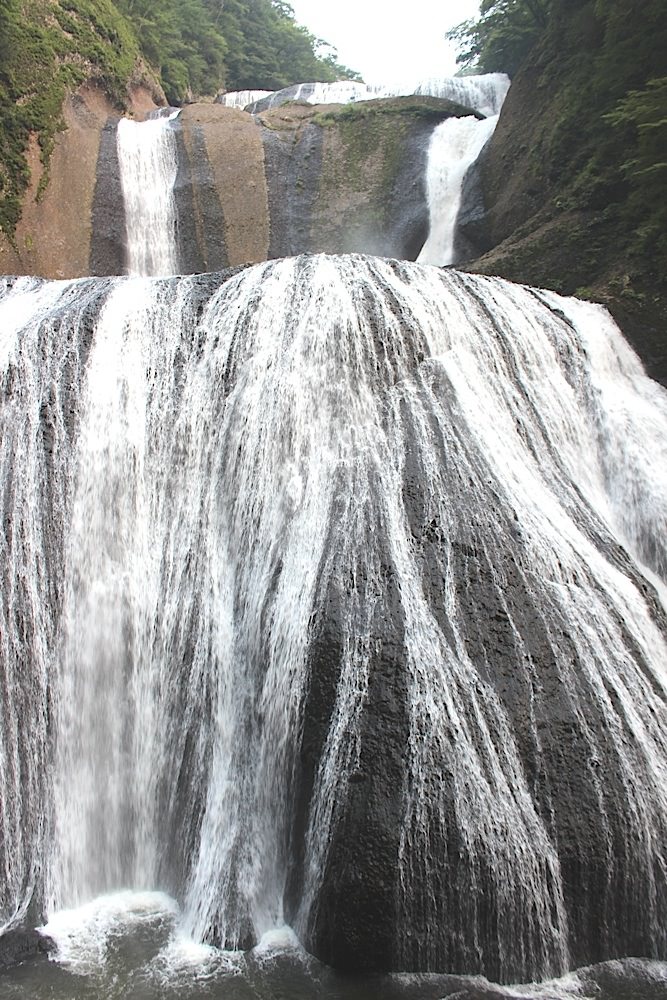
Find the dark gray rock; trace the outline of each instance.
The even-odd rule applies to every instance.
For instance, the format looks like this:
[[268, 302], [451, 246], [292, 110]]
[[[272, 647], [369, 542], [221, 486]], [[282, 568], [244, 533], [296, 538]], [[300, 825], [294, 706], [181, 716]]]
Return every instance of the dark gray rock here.
[[470, 167], [465, 176], [462, 187], [460, 208], [457, 216], [454, 246], [454, 262], [458, 264], [474, 259], [491, 248], [491, 241], [488, 229], [488, 223], [483, 191], [481, 169], [488, 143], [474, 164]]
[[0, 970], [8, 969], [29, 961], [45, 958], [56, 950], [55, 942], [47, 936], [42, 934], [35, 930], [16, 928], [8, 931], [0, 937]]
[[208, 155], [203, 129], [194, 122], [188, 124], [187, 140], [178, 120], [175, 124], [177, 137], [178, 171], [174, 189], [176, 208], [177, 243], [179, 250], [179, 269], [181, 273], [211, 272], [221, 270], [227, 266], [228, 260], [225, 238], [225, 221]]
[[314, 90], [314, 84], [296, 84], [275, 92], [266, 97], [247, 106], [245, 110], [251, 114], [255, 114], [276, 108], [288, 102], [296, 99], [297, 95], [305, 102]]
[[126, 238], [122, 191], [116, 141], [118, 118], [113, 118], [108, 120], [102, 131], [98, 156], [95, 188], [92, 212], [92, 233], [90, 253], [90, 274], [99, 276], [124, 274], [125, 268]]
[[293, 255], [312, 249], [311, 227], [315, 203], [318, 195], [322, 156], [323, 133], [321, 128], [311, 123], [294, 135], [275, 132], [267, 128], [262, 128], [267, 185], [269, 200], [270, 234], [269, 257], [274, 258]]

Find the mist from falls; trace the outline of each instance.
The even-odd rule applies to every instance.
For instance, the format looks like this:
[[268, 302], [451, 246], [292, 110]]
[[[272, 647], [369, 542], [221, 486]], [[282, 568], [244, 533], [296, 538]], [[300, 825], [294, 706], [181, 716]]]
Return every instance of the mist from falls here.
[[[600, 907], [613, 946], [630, 918], [648, 954], [664, 953], [667, 861], [665, 572], [667, 396], [648, 379], [601, 309], [499, 281], [373, 258], [319, 256], [261, 264], [231, 278], [109, 279], [74, 282], [6, 281], [0, 301], [3, 431], [0, 465], [7, 533], [3, 541], [3, 740], [0, 761], [2, 920], [12, 922], [43, 899], [51, 912], [115, 889], [167, 889], [183, 903], [182, 926], [194, 939], [245, 947], [289, 919], [305, 942], [315, 940], [329, 890], [324, 880], [357, 776], [368, 769], [366, 742], [379, 650], [385, 642], [400, 651], [405, 696], [394, 867], [398, 967], [482, 969], [501, 979], [533, 978], [565, 972], [580, 928], [567, 838], [569, 781], [595, 791], [588, 805], [604, 846], [609, 891], [577, 905]], [[301, 831], [295, 825], [299, 749], [322, 628], [337, 635], [330, 714]], [[562, 741], [554, 713], [580, 748], [563, 775], [552, 759]], [[285, 906], [298, 838], [302, 842], [298, 899]], [[514, 680], [496, 671], [502, 633]]]

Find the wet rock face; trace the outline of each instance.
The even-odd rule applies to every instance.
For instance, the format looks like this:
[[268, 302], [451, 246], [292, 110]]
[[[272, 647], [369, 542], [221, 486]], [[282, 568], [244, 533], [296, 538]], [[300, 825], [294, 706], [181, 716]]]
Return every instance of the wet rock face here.
[[459, 266], [478, 257], [490, 248], [487, 213], [482, 185], [482, 166], [488, 144], [477, 160], [466, 173], [461, 190], [461, 201], [457, 217], [454, 250], [454, 258]]
[[182, 111], [177, 124], [180, 169], [176, 184], [181, 267], [186, 272], [212, 269], [310, 252], [365, 252], [415, 260], [429, 231], [425, 183], [426, 159], [431, 132], [438, 120], [461, 109], [434, 98], [400, 98], [347, 108], [298, 104], [276, 108], [253, 118], [243, 112], [219, 106], [191, 106]]
[[[342, 667], [348, 580], [371, 581], [380, 595], [371, 626], [368, 690], [359, 731], [358, 761], [340, 784], [326, 862], [309, 921], [298, 929], [307, 948], [330, 965], [348, 971], [426, 970], [485, 975], [497, 981], [527, 981], [556, 970], [627, 954], [665, 954], [660, 920], [645, 919], [641, 883], [663, 909], [667, 904], [667, 885], [650, 852], [642, 857], [641, 837], [626, 836], [630, 815], [650, 808], [651, 796], [630, 804], [625, 743], [613, 734], [624, 711], [615, 694], [601, 692], [590, 670], [603, 632], [589, 649], [584, 618], [580, 633], [547, 569], [536, 570], [528, 523], [518, 510], [504, 503], [504, 479], [487, 470], [488, 455], [467, 432], [452, 386], [434, 365], [431, 385], [437, 390], [440, 427], [451, 427], [444, 440], [434, 435], [428, 450], [420, 450], [421, 422], [402, 414], [402, 496], [420, 592], [443, 638], [442, 665], [435, 659], [428, 664], [433, 696], [452, 699], [454, 715], [430, 719], [422, 738], [444, 749], [421, 774], [414, 766], [416, 700], [427, 714], [427, 701], [416, 687], [410, 650], [416, 641], [409, 589], [393, 562], [381, 517], [367, 539], [379, 554], [371, 574], [357, 565], [339, 567], [323, 602], [310, 656], [310, 691], [306, 702], [291, 849], [292, 859], [288, 914], [293, 921], [303, 892], [303, 839], [314, 781], [335, 716]], [[614, 644], [628, 650], [642, 676], [649, 666], [645, 654], [594, 570], [580, 561], [569, 583], [574, 602], [590, 600], [618, 631]], [[565, 503], [577, 502], [576, 527], [613, 570], [646, 596], [646, 584], [622, 546], [563, 481]], [[484, 762], [482, 785], [490, 793], [488, 850], [483, 849], [484, 808], [466, 828], [466, 802], [475, 800], [475, 760]], [[540, 460], [562, 477], [561, 457], [544, 439]], [[514, 822], [527, 823], [515, 856], [504, 855]], [[410, 816], [410, 796], [418, 780], [423, 780], [423, 812]], [[559, 956], [556, 941], [544, 945], [552, 920], [567, 946]], [[468, 760], [457, 776], [457, 758], [463, 738], [471, 740]], [[441, 477], [435, 508], [427, 480], [434, 467]], [[532, 803], [508, 820], [507, 799]], [[447, 671], [447, 645], [466, 669]], [[504, 761], [507, 785], [495, 785], [494, 767]], [[647, 597], [660, 629], [667, 628], [663, 611]], [[424, 344], [414, 344], [414, 364], [424, 363]], [[524, 848], [536, 854], [523, 872]], [[516, 766], [503, 756], [511, 745], [516, 752]], [[448, 747], [442, 731], [451, 725], [455, 733]], [[496, 750], [485, 755], [489, 736]], [[568, 333], [562, 317], [559, 338]], [[443, 687], [434, 682], [442, 669]]]
[[[204, 131], [201, 125], [194, 124], [188, 129], [176, 129], [179, 167], [174, 192], [179, 250], [179, 265], [185, 274], [218, 270], [225, 266], [228, 256], [226, 247], [224, 219], [206, 146]], [[205, 231], [202, 220], [206, 220]]]
[[429, 221], [425, 182], [428, 147], [433, 128], [444, 118], [466, 112], [455, 104], [434, 98], [393, 98], [346, 105], [288, 105], [260, 114], [268, 186], [271, 240], [270, 257], [279, 257], [305, 251], [336, 253], [359, 252], [415, 260], [427, 237]]
[[[422, 516], [425, 505], [420, 470], [407, 464], [405, 491], [415, 544], [420, 553], [423, 589], [442, 632], [453, 636], [443, 581], [449, 573], [456, 583], [461, 615], [453, 627], [481, 682], [488, 686], [509, 721], [536, 810], [558, 851], [573, 967], [623, 954], [656, 954], [654, 931], [642, 917], [642, 900], [627, 873], [639, 863], [624, 835], [626, 804], [622, 768], [604, 717], [592, 703], [582, 718], [577, 690], [561, 674], [560, 655], [571, 658], [573, 678], [586, 672], [565, 621], [529, 589], [525, 568], [530, 557], [522, 544], [520, 525], [502, 524], [497, 534], [516, 542], [488, 543], [495, 530], [491, 522], [463, 525], [447, 556], [438, 525]], [[338, 812], [316, 901], [302, 936], [303, 943], [320, 961], [346, 972], [427, 971], [482, 975], [507, 982], [507, 956], [514, 948], [498, 915], [502, 905], [495, 892], [492, 857], [464, 859], [471, 846], [461, 842], [458, 793], [450, 773], [431, 776], [446, 805], [439, 816], [435, 803], [429, 816], [430, 834], [426, 881], [416, 884], [414, 905], [407, 922], [400, 902], [401, 830], [405, 828], [406, 791], [410, 786], [410, 699], [403, 616], [391, 566], [387, 564], [382, 597], [375, 613], [368, 696], [360, 729], [360, 760], [339, 792]], [[341, 666], [341, 581], [329, 593], [311, 653], [311, 683], [305, 710], [290, 853], [291, 869], [287, 897], [287, 920], [296, 921], [303, 887], [303, 845], [314, 782], [332, 720]], [[623, 552], [608, 541], [610, 555], [631, 577], [636, 575]], [[437, 928], [419, 920], [430, 911], [423, 899], [436, 900]], [[606, 752], [604, 766], [591, 750], [591, 732]], [[535, 978], [537, 971], [515, 967], [514, 978]], [[535, 946], [526, 916], [527, 949]], [[462, 863], [474, 870], [470, 883], [462, 872]], [[492, 510], [494, 489], [489, 489], [488, 504]], [[665, 897], [663, 882], [656, 892]]]
[[269, 231], [266, 176], [260, 131], [252, 117], [241, 111], [217, 105], [190, 105], [182, 110], [176, 122], [179, 153], [179, 169], [176, 192], [179, 249], [183, 271], [210, 271], [266, 260], [268, 255]]
[[0, 971], [12, 968], [26, 962], [45, 958], [55, 950], [55, 944], [51, 939], [31, 929], [13, 929], [0, 936]]
[[299, 97], [305, 101], [314, 92], [314, 85], [310, 84], [300, 85], [296, 84], [264, 97], [248, 106], [247, 110], [253, 114], [271, 110]]
[[270, 229], [269, 258], [276, 258], [298, 254], [304, 246], [310, 249], [312, 242], [311, 227], [316, 204], [322, 165], [324, 138], [323, 129], [305, 118], [305, 124], [295, 129], [274, 129], [270, 121], [261, 129], [269, 201]]
[[[115, 146], [115, 122], [118, 112], [101, 89], [91, 83], [83, 85], [65, 101], [62, 111], [66, 128], [56, 135], [55, 146], [49, 162], [48, 183], [43, 190], [39, 189], [44, 170], [36, 137], [31, 138], [27, 152], [30, 174], [30, 184], [23, 201], [22, 214], [12, 244], [0, 233], [0, 272], [56, 278], [65, 278], [122, 273], [124, 253], [124, 224]], [[143, 87], [137, 87], [128, 97], [128, 112], [142, 118], [154, 106], [153, 97]]]
[[[309, 950], [327, 964], [344, 971], [371, 972], [396, 968], [395, 930], [399, 923], [396, 871], [403, 806], [405, 744], [408, 738], [407, 689], [404, 670], [402, 615], [393, 572], [389, 564], [383, 568], [386, 589], [376, 608], [372, 625], [374, 655], [370, 661], [368, 694], [362, 723], [359, 758], [341, 792], [338, 815], [320, 881], [316, 905], [304, 930], [304, 942]], [[341, 658], [341, 638], [345, 630], [341, 619], [344, 579], [352, 579], [355, 570], [332, 583], [325, 602], [325, 615], [311, 651], [311, 682], [305, 712], [292, 844], [292, 876], [288, 894], [293, 920], [297, 913], [298, 895], [303, 888], [299, 866], [302, 860], [305, 823], [315, 774], [331, 723]]]
[[92, 236], [90, 249], [89, 274], [97, 276], [124, 274], [126, 237], [124, 215], [122, 211], [123, 199], [116, 141], [118, 118], [110, 118], [101, 131], [97, 165], [95, 190], [92, 208]]
[[[433, 128], [446, 116], [470, 113], [449, 101], [422, 97], [359, 102], [353, 106], [289, 104], [255, 116], [219, 105], [190, 105], [182, 109], [174, 125], [179, 165], [174, 191], [180, 273], [212, 271], [307, 252], [366, 252], [389, 257], [415, 260], [427, 237], [429, 221], [425, 181], [427, 152]], [[35, 273], [48, 278], [122, 274], [126, 268], [126, 239], [121, 178], [116, 142], [118, 119], [96, 108], [94, 115], [79, 101], [72, 106], [70, 130], [59, 140], [46, 197], [26, 211], [24, 244], [29, 248], [18, 257], [11, 248], [0, 248], [8, 257], [3, 269], [9, 273]], [[78, 165], [67, 152], [73, 142], [86, 152]], [[56, 185], [75, 193], [55, 195]]]

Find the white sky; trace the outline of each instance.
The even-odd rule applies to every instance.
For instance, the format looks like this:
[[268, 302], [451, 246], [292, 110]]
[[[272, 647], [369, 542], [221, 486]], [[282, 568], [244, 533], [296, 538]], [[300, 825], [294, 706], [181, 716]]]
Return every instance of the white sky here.
[[456, 71], [455, 50], [443, 37], [448, 29], [464, 20], [478, 15], [479, 0], [389, 0], [289, 0], [298, 22], [306, 27], [317, 37], [324, 39], [337, 49], [340, 62], [360, 72], [366, 83], [393, 83], [416, 78], [451, 75]]

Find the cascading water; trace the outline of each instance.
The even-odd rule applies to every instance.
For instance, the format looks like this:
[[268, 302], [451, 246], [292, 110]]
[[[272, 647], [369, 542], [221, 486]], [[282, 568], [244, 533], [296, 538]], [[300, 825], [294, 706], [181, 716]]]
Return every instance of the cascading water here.
[[471, 108], [488, 117], [499, 114], [510, 85], [509, 77], [503, 73], [492, 73], [476, 76], [445, 78], [432, 78], [418, 81], [413, 88], [415, 95], [429, 95], [452, 101]]
[[497, 116], [481, 120], [471, 117], [448, 119], [437, 126], [432, 135], [428, 154], [426, 179], [430, 221], [429, 236], [417, 259], [421, 263], [443, 266], [455, 263], [455, 239], [457, 218], [461, 202], [463, 182], [467, 172], [477, 159], [482, 149], [493, 133], [498, 120]]
[[241, 110], [252, 104], [265, 98], [269, 98], [273, 93], [272, 91], [262, 90], [244, 90], [242, 91], [230, 92], [220, 95], [216, 100], [224, 106], [230, 107]]
[[[320, 954], [337, 935], [363, 938], [369, 928], [354, 885], [372, 897], [379, 872], [390, 881], [390, 948], [396, 967], [483, 972], [505, 980], [562, 973], [582, 952], [664, 954], [667, 901], [667, 709], [665, 571], [667, 396], [646, 377], [602, 310], [491, 279], [365, 257], [302, 257], [259, 265], [232, 277], [5, 282], [1, 314], [3, 539], [0, 923], [19, 920], [30, 906], [69, 907], [110, 889], [169, 889], [183, 904], [182, 926], [196, 939], [245, 946], [288, 919]], [[379, 868], [365, 829], [377, 824], [391, 867]], [[389, 656], [401, 681], [392, 696], [384, 680]], [[404, 741], [388, 752], [376, 733], [387, 717], [386, 740]]]
[[118, 122], [117, 147], [126, 222], [126, 261], [128, 274], [139, 276], [163, 276], [175, 274], [178, 269], [177, 243], [175, 238], [176, 216], [173, 191], [178, 169], [177, 148], [172, 123], [178, 111], [141, 122], [122, 119]]
[[221, 100], [229, 106], [239, 107], [243, 106], [252, 113], [277, 107], [289, 100], [319, 104], [342, 103], [412, 95], [432, 96], [452, 101], [486, 116], [495, 115], [499, 113], [510, 83], [509, 78], [505, 74], [496, 73], [477, 76], [433, 78], [406, 82], [394, 85], [381, 84], [369, 85], [352, 81], [341, 81], [334, 83], [304, 83], [248, 100], [244, 106], [240, 103], [248, 92], [236, 92], [225, 95]]

